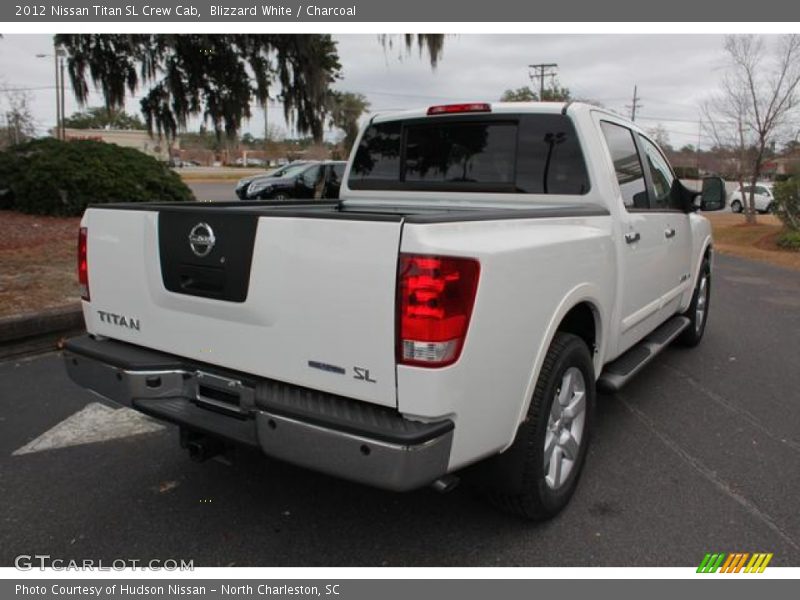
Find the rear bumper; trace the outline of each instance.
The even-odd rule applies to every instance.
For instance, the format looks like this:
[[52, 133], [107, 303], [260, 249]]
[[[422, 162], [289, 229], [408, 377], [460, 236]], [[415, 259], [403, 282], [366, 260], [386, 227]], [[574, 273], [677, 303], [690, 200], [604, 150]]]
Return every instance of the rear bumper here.
[[87, 335], [67, 341], [64, 356], [67, 372], [74, 382], [107, 398], [192, 431], [200, 432], [232, 442], [261, 448], [266, 455], [328, 474], [393, 491], [408, 491], [428, 484], [447, 473], [454, 427], [450, 420], [423, 423], [406, 419], [391, 409], [317, 391], [220, 369], [113, 340], [96, 340]]

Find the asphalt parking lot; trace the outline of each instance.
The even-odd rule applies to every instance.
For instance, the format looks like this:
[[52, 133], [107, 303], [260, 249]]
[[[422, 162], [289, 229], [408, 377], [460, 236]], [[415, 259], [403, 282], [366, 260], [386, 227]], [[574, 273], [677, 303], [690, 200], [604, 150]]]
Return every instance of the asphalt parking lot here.
[[[463, 486], [444, 496], [428, 489], [398, 496], [267, 460], [255, 452], [240, 452], [233, 462], [194, 463], [178, 445], [178, 431], [170, 425], [147, 433], [17, 455], [11, 454], [99, 399], [69, 382], [56, 353], [0, 364], [0, 563], [9, 567], [18, 554], [45, 554], [66, 559], [194, 559], [196, 566], [418, 566], [525, 565], [692, 566], [710, 551], [774, 552], [773, 565], [800, 566], [800, 341], [800, 274], [720, 255], [714, 273], [712, 308], [705, 340], [696, 350], [669, 349], [618, 395], [600, 397], [593, 443], [582, 480], [570, 506], [554, 521], [534, 525], [495, 512]], [[86, 440], [97, 435], [84, 423]]]
[[219, 201], [234, 201], [238, 200], [234, 191], [236, 180], [212, 182], [196, 182], [188, 181], [187, 184], [193, 192], [198, 200], [218, 202]]

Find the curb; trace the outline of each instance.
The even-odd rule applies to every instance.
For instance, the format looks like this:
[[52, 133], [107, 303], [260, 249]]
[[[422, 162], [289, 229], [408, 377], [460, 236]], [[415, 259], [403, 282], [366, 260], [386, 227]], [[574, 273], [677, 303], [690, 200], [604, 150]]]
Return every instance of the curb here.
[[44, 310], [36, 313], [4, 317], [0, 317], [0, 360], [45, 351], [58, 349], [60, 339], [66, 335], [79, 333], [85, 329], [82, 310], [80, 303]]

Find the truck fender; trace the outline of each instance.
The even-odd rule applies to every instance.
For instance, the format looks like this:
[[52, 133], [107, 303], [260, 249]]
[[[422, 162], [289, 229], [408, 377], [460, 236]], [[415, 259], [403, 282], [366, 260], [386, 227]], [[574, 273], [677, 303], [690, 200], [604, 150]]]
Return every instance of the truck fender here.
[[[606, 347], [606, 336], [603, 330], [605, 319], [599, 307], [603, 304], [598, 300], [601, 296], [599, 288], [592, 284], [585, 283], [577, 286], [568, 292], [559, 304], [547, 326], [546, 333], [540, 341], [533, 367], [525, 389], [525, 394], [522, 400], [517, 422], [517, 425], [521, 424], [526, 417], [541, 368], [548, 349], [565, 316], [578, 304], [586, 303], [591, 306], [595, 319], [595, 348], [593, 352], [593, 360], [596, 376], [600, 374]], [[516, 430], [510, 441], [502, 451], [506, 450], [513, 442], [516, 435]]]
[[694, 260], [695, 262], [692, 268], [692, 283], [683, 294], [680, 308], [681, 312], [689, 307], [693, 296], [696, 283], [698, 281], [700, 270], [707, 252], [709, 252], [709, 257], [711, 260], [713, 270], [713, 241], [711, 235], [707, 234], [699, 246], [701, 250], [695, 254]]

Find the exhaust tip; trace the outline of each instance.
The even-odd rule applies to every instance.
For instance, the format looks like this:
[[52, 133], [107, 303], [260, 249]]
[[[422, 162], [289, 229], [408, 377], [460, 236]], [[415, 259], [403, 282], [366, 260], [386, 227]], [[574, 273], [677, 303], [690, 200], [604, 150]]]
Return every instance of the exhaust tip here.
[[460, 478], [454, 475], [447, 474], [434, 481], [431, 485], [432, 488], [439, 493], [444, 494], [450, 492], [458, 486], [460, 482]]

